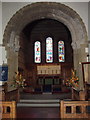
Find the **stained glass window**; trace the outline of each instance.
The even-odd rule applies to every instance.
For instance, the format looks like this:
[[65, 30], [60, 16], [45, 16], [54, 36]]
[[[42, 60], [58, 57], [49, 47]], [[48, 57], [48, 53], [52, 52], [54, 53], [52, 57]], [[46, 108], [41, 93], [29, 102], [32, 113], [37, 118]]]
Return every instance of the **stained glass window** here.
[[35, 55], [34, 53], [35, 57], [35, 63], [40, 63], [41, 61], [41, 45], [39, 41], [36, 41], [34, 45], [34, 47], [35, 51], [34, 49]]
[[46, 62], [48, 63], [52, 63], [53, 61], [53, 41], [51, 37], [48, 37], [46, 40]]
[[64, 42], [63, 41], [59, 41], [58, 44], [58, 50], [59, 62], [64, 62], [65, 61], [65, 57], [64, 46]]

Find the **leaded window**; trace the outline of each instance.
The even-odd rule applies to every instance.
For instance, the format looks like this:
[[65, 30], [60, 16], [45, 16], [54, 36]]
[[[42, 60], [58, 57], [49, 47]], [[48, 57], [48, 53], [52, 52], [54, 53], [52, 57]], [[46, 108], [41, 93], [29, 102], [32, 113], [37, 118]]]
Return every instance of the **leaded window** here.
[[34, 45], [34, 49], [35, 55], [34, 53], [35, 57], [34, 55], [35, 59], [35, 63], [41, 63], [41, 43], [38, 41], [36, 41]]
[[58, 44], [58, 54], [59, 62], [64, 62], [65, 60], [65, 51], [64, 48], [65, 50], [64, 46], [64, 42], [63, 41], [59, 41]]
[[51, 37], [47, 37], [49, 38], [46, 38], [46, 62], [48, 63], [52, 63], [53, 61], [53, 41]]

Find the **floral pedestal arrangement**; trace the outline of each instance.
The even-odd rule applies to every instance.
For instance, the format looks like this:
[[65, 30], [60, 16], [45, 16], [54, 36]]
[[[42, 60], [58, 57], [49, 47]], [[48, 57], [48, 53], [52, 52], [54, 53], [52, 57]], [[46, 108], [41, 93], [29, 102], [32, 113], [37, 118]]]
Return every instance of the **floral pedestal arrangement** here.
[[15, 72], [15, 76], [12, 84], [13, 87], [16, 87], [21, 90], [22, 89], [25, 87], [25, 80], [22, 75], [18, 72]]
[[76, 71], [74, 70], [72, 70], [72, 73], [71, 78], [66, 80], [65, 83], [66, 86], [74, 88], [78, 90], [79, 88], [79, 79], [76, 75]]

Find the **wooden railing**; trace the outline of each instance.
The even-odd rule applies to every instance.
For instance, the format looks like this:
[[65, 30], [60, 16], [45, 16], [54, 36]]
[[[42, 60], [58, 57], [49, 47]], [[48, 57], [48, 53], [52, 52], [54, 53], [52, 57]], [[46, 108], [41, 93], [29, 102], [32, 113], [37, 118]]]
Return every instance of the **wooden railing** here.
[[60, 104], [60, 118], [89, 118], [90, 116], [90, 103], [87, 101], [61, 101]]
[[[2, 119], [4, 118], [16, 118], [16, 102], [14, 101], [4, 101], [0, 102], [0, 115]], [[11, 120], [12, 119], [10, 119], [10, 120]]]

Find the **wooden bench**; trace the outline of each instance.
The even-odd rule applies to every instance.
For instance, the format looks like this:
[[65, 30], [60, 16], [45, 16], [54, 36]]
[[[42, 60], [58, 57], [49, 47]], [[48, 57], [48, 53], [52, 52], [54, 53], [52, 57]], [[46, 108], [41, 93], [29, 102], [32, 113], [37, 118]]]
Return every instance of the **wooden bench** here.
[[63, 99], [60, 103], [60, 118], [64, 119], [62, 118], [69, 118], [67, 119], [72, 118], [89, 118], [90, 116], [90, 102], [88, 101], [63, 101]]
[[0, 102], [0, 115], [2, 118], [3, 119], [8, 118], [12, 118], [10, 120], [14, 118], [16, 118], [16, 102], [14, 101], [4, 101]]

